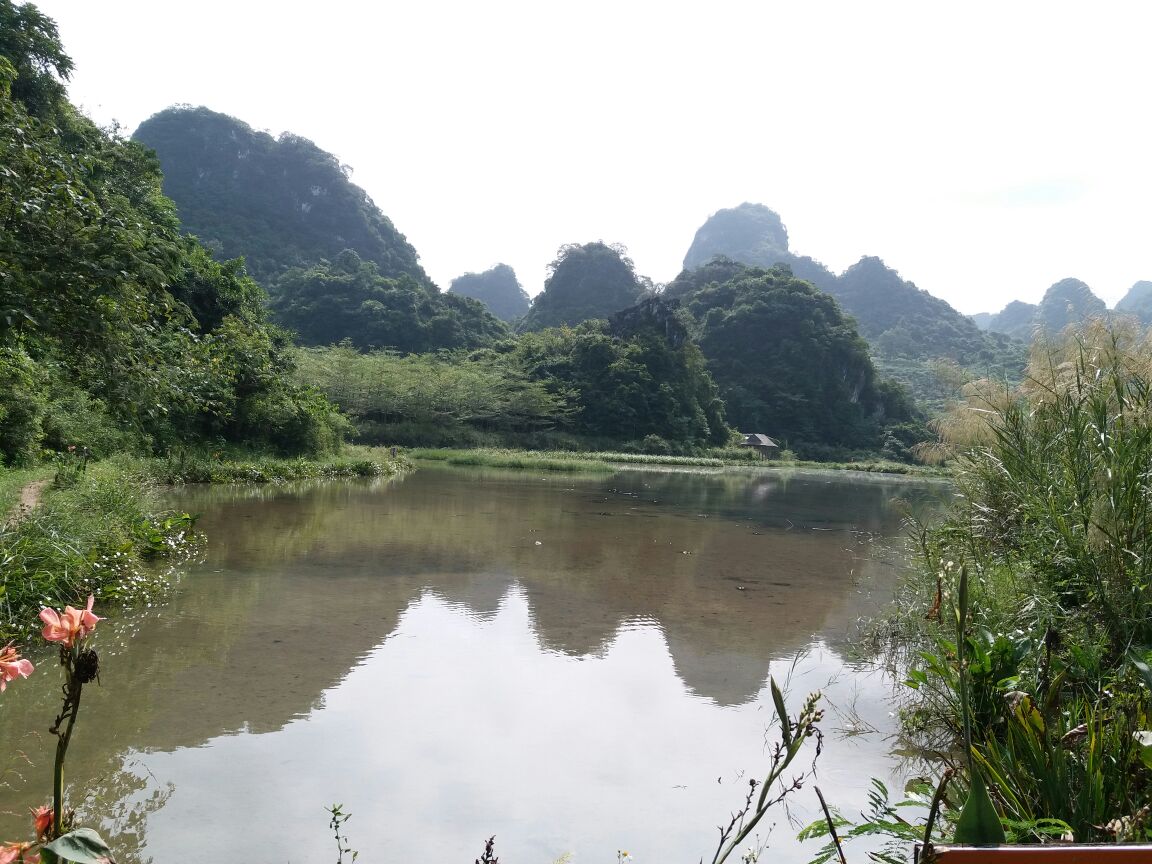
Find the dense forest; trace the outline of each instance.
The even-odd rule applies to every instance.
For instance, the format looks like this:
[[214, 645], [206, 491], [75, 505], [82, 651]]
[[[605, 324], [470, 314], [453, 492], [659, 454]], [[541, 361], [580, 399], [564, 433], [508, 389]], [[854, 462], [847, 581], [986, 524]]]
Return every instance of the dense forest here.
[[0, 315], [0, 457], [8, 465], [36, 462], [44, 448], [59, 451], [78, 444], [99, 455], [118, 450], [158, 450], [194, 442], [239, 441], [287, 453], [328, 450], [338, 445], [347, 423], [317, 391], [291, 383], [292, 353], [288, 335], [267, 323], [263, 292], [236, 262], [218, 262], [195, 240], [181, 235], [175, 207], [162, 193], [159, 165], [146, 148], [97, 127], [67, 101], [63, 84], [73, 67], [60, 44], [54, 23], [30, 5], [0, 4]]
[[549, 267], [549, 275], [542, 292], [534, 298], [530, 309], [521, 322], [519, 329], [525, 331], [575, 324], [594, 319], [605, 319], [638, 302], [643, 295], [651, 290], [651, 284], [637, 275], [633, 263], [622, 246], [594, 242], [581, 245], [573, 244], [562, 247], [557, 257]]
[[[0, 419], [4, 459], [15, 464], [78, 441], [101, 453], [232, 441], [286, 453], [331, 450], [353, 429], [365, 442], [426, 444], [516, 443], [528, 446], [607, 447], [681, 453], [727, 444], [735, 427], [772, 435], [802, 455], [839, 456], [873, 451], [904, 459], [928, 433], [903, 389], [880, 379], [858, 327], [829, 295], [798, 276], [829, 284], [820, 264], [788, 254], [788, 271], [718, 260], [686, 272], [663, 292], [637, 272], [624, 247], [598, 241], [561, 247], [542, 292], [530, 302], [509, 266], [462, 276], [444, 293], [427, 278], [412, 247], [331, 155], [296, 135], [272, 136], [204, 108], [173, 107], [145, 121], [129, 142], [95, 127], [66, 101], [62, 83], [71, 68], [50, 21], [21, 6], [30, 40], [5, 46], [4, 165], [16, 182], [5, 185], [2, 363], [11, 382]], [[787, 253], [787, 231], [770, 210], [744, 207], [758, 221], [740, 242], [766, 259]], [[500, 318], [516, 321], [517, 336]]]

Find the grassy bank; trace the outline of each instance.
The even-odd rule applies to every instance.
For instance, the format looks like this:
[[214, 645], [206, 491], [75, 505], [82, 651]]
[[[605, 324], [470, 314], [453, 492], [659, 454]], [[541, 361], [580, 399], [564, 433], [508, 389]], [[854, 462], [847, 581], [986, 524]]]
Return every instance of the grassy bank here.
[[519, 451], [495, 449], [458, 450], [431, 448], [416, 448], [405, 452], [411, 459], [444, 462], [451, 465], [492, 467], [560, 472], [570, 472], [609, 473], [615, 470], [610, 464], [599, 459], [589, 458], [592, 454], [558, 454], [547, 452]]
[[51, 485], [45, 489], [39, 506], [23, 518], [0, 529], [0, 640], [27, 634], [42, 606], [82, 605], [89, 593], [103, 599], [134, 600], [159, 592], [167, 581], [167, 574], [156, 563], [181, 558], [191, 553], [196, 543], [192, 517], [185, 513], [156, 511], [150, 480], [129, 460], [112, 459], [69, 477], [65, 485]]
[[440, 461], [455, 465], [470, 465], [560, 471], [610, 472], [617, 465], [652, 465], [720, 468], [729, 466], [770, 469], [804, 468], [857, 471], [918, 476], [948, 476], [950, 471], [937, 467], [913, 465], [881, 460], [829, 463], [788, 459], [766, 460], [745, 451], [715, 450], [708, 456], [683, 456], [611, 452], [537, 451], [484, 448], [471, 449], [413, 448], [405, 451], [405, 455], [416, 460]]
[[[134, 601], [162, 592], [170, 580], [170, 571], [156, 562], [184, 559], [198, 543], [193, 517], [185, 513], [158, 510], [153, 492], [157, 486], [187, 483], [268, 483], [320, 478], [379, 476], [399, 473], [410, 468], [410, 462], [383, 449], [349, 448], [340, 456], [284, 459], [233, 452], [181, 451], [164, 458], [117, 457], [101, 462], [82, 465], [77, 459], [52, 467], [0, 472], [0, 641], [27, 633], [42, 606], [81, 605], [90, 593], [102, 600]], [[28, 483], [47, 480], [39, 506], [19, 519], [8, 518]]]
[[234, 451], [219, 452], [196, 450], [177, 451], [166, 457], [135, 460], [138, 469], [157, 483], [167, 485], [190, 483], [271, 483], [307, 479], [385, 476], [400, 473], [412, 467], [404, 456], [392, 457], [390, 451], [384, 448], [348, 447], [341, 455], [313, 458], [279, 458]]

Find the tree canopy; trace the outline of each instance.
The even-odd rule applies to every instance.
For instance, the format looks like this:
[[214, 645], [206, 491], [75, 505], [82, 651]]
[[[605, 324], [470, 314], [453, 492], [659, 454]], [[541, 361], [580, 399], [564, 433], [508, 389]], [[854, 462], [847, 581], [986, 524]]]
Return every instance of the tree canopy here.
[[509, 335], [507, 328], [477, 301], [457, 294], [428, 293], [415, 278], [405, 273], [398, 277], [381, 276], [374, 261], [363, 261], [355, 251], [345, 250], [331, 262], [322, 261], [306, 269], [290, 269], [279, 277], [274, 285], [273, 312], [277, 321], [296, 332], [303, 345], [335, 344], [344, 340], [361, 349], [388, 348], [403, 352], [419, 352], [484, 346]]
[[649, 298], [607, 321], [587, 321], [575, 327], [550, 328], [521, 335], [509, 359], [531, 379], [543, 381], [554, 392], [570, 391], [574, 411], [570, 426], [578, 435], [621, 441], [640, 441], [649, 437], [683, 445], [699, 446], [723, 443], [729, 435], [719, 394], [701, 354], [675, 311], [675, 305], [658, 298]]
[[[761, 267], [786, 266], [793, 275], [834, 296], [844, 311], [856, 318], [860, 334], [869, 342], [873, 359], [877, 366], [915, 390], [918, 397], [935, 403], [933, 366], [941, 359], [979, 370], [981, 374], [1017, 376], [1023, 365], [1026, 346], [1000, 333], [988, 333], [940, 299], [902, 279], [897, 272], [875, 257], [865, 257], [838, 277], [814, 259], [797, 255], [789, 249], [787, 232], [778, 214], [763, 205], [746, 203], [734, 208], [718, 211], [700, 228], [684, 262], [687, 269], [666, 288], [670, 295], [687, 296], [716, 274], [706, 272], [710, 266], [731, 269], [732, 262]], [[714, 266], [708, 263], [718, 257], [720, 263]]]
[[[765, 433], [802, 449], [824, 448], [879, 448], [884, 427], [919, 421], [906, 395], [899, 387], [878, 381], [866, 344], [833, 298], [800, 279], [783, 266], [767, 270], [720, 260], [680, 277], [668, 289], [685, 295], [697, 338], [725, 405], [728, 418], [743, 431]], [[906, 445], [923, 433], [916, 429]]]

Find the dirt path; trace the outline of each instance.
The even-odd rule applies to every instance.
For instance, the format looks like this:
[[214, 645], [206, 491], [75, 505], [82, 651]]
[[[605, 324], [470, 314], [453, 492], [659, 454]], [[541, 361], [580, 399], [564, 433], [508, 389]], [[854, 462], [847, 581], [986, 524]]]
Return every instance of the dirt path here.
[[19, 501], [9, 512], [5, 520], [6, 524], [14, 524], [38, 506], [44, 489], [50, 484], [51, 480], [45, 479], [32, 482], [22, 488]]

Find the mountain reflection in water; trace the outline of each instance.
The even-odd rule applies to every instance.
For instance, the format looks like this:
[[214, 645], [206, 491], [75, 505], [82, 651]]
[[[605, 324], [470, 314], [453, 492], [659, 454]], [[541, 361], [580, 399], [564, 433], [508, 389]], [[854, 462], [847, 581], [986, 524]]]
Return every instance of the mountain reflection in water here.
[[[838, 656], [858, 616], [887, 598], [895, 572], [878, 540], [898, 533], [903, 507], [929, 508], [949, 494], [941, 485], [823, 474], [622, 472], [612, 477], [534, 477], [519, 473], [428, 469], [393, 483], [331, 483], [304, 487], [187, 489], [176, 494], [176, 505], [205, 514], [200, 524], [210, 539], [205, 556], [161, 607], [120, 617], [99, 634], [104, 682], [89, 692], [73, 749], [70, 783], [97, 790], [81, 813], [104, 813], [122, 861], [242, 858], [266, 861], [315, 861], [332, 857], [322, 807], [339, 800], [355, 815], [347, 830], [363, 857], [448, 861], [473, 859], [492, 832], [503, 861], [550, 861], [569, 850], [584, 860], [609, 860], [619, 847], [642, 860], [695, 859], [714, 843], [715, 823], [740, 803], [742, 770], [759, 771], [765, 759], [762, 734], [771, 716], [764, 690], [770, 668], [781, 676], [798, 652], [811, 651], [792, 686], [793, 698], [827, 684], [874, 725], [885, 725], [888, 706], [844, 671]], [[25, 812], [49, 786], [48, 736], [26, 734], [48, 725], [57, 692], [51, 660], [43, 657], [36, 676], [5, 693], [0, 728], [36, 765], [13, 764], [0, 793], [6, 837], [22, 837]], [[849, 740], [852, 770], [825, 756], [822, 776], [850, 778], [856, 790], [837, 802], [846, 810], [862, 798], [868, 775], [890, 772], [884, 740], [878, 735]]]

